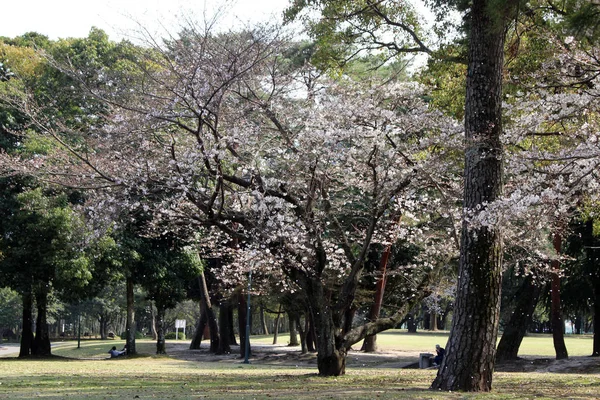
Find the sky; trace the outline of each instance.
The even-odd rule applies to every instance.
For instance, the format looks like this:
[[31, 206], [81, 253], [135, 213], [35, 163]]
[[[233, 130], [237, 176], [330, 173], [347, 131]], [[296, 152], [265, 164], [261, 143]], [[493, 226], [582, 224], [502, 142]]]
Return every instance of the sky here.
[[[2, 13], [2, 20], [0, 24], [0, 36], [13, 37], [33, 31], [46, 35], [51, 39], [74, 37], [86, 37], [93, 26], [103, 29], [114, 40], [135, 37], [134, 30], [141, 24], [152, 32], [164, 31], [163, 26], [167, 28], [175, 26], [178, 17], [194, 15], [200, 19], [205, 11], [211, 16], [217, 5], [226, 2], [222, 0], [75, 0], [0, 0], [0, 9]], [[283, 9], [289, 4], [289, 0], [233, 0], [228, 2], [229, 10], [224, 18], [226, 24], [237, 25], [280, 18]]]

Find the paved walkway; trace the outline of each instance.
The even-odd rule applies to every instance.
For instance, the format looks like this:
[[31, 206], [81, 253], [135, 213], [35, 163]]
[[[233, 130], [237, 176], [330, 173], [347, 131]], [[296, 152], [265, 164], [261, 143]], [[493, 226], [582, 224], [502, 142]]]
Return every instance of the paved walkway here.
[[10, 357], [18, 355], [20, 348], [20, 344], [16, 343], [6, 343], [8, 344], [4, 344], [0, 345], [0, 357]]

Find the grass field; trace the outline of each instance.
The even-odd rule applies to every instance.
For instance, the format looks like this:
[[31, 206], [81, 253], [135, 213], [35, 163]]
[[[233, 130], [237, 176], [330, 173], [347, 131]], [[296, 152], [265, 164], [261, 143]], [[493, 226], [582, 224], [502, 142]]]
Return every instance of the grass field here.
[[[253, 364], [213, 362], [183, 361], [165, 356], [152, 356], [156, 345], [149, 341], [138, 341], [136, 346], [141, 356], [106, 360], [108, 349], [113, 345], [122, 346], [122, 341], [83, 341], [81, 349], [76, 349], [76, 342], [63, 342], [55, 345], [53, 352], [57, 357], [45, 360], [21, 360], [14, 358], [0, 359], [0, 398], [13, 399], [43, 398], [48, 399], [231, 399], [266, 399], [270, 398], [295, 399], [487, 399], [559, 398], [578, 399], [600, 398], [600, 374], [512, 373], [496, 373], [493, 392], [477, 394], [431, 392], [427, 388], [435, 376], [436, 370], [412, 370], [389, 368], [349, 368], [345, 376], [334, 378], [317, 377], [314, 365], [296, 367]], [[414, 336], [397, 330], [378, 335], [378, 344], [383, 350], [428, 351], [437, 343], [444, 344], [447, 339], [447, 333], [420, 333]], [[523, 353], [541, 356], [552, 356], [552, 339], [548, 336], [528, 336], [523, 343]], [[589, 354], [591, 350], [591, 337], [567, 336], [567, 344], [570, 355]], [[252, 337], [253, 343], [272, 343], [271, 337]], [[280, 342], [288, 339], [282, 335]]]

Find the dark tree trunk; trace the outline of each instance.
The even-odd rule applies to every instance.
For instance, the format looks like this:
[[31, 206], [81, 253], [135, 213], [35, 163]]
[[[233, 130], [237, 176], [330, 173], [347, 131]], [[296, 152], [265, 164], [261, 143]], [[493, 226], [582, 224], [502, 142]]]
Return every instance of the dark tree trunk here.
[[306, 322], [305, 320], [306, 330], [306, 342], [307, 348], [309, 352], [316, 352], [316, 337], [314, 325], [310, 311], [305, 314]]
[[108, 338], [108, 318], [106, 314], [102, 313], [99, 317], [100, 336], [101, 340], [107, 340]]
[[295, 314], [296, 313], [288, 312], [289, 324], [289, 330], [290, 340], [288, 346], [299, 346], [300, 344], [298, 340], [297, 320], [297, 315]]
[[322, 282], [316, 278], [307, 278], [304, 284], [310, 308], [311, 316], [314, 322], [316, 336], [317, 358], [317, 363], [319, 375], [326, 376], [339, 376], [345, 373], [347, 350], [344, 348], [338, 349], [336, 345], [336, 338], [335, 333], [337, 329], [334, 325], [331, 306], [326, 303], [326, 297], [324, 288]]
[[[238, 291], [237, 295], [238, 322], [238, 326], [240, 341], [240, 357], [245, 359], [246, 349], [246, 343], [250, 347], [249, 338], [245, 337], [251, 332], [247, 332], [247, 326], [250, 322], [247, 315], [247, 302], [246, 297], [242, 291]], [[248, 354], [251, 354], [251, 347], [248, 348]]]
[[[307, 325], [305, 322], [305, 326], [303, 330], [299, 314], [296, 317], [296, 324], [298, 327], [299, 332], [300, 336], [301, 352], [301, 354], [307, 354], [308, 350], [306, 341], [307, 335]], [[307, 319], [306, 317], [305, 320]]]
[[465, 110], [465, 132], [464, 209], [457, 290], [451, 333], [446, 348], [446, 353], [436, 378], [432, 384], [432, 389], [452, 391], [491, 391], [495, 356], [495, 348], [498, 329], [501, 285], [502, 243], [499, 227], [491, 226], [474, 226], [469, 223], [469, 213], [477, 213], [485, 210], [485, 204], [493, 202], [500, 197], [502, 190], [502, 145], [500, 139], [502, 128], [502, 79], [506, 25], [512, 11], [516, 10], [518, 1], [494, 2], [487, 0], [473, 0], [470, 10], [470, 23], [469, 56], [467, 72]]
[[37, 356], [47, 356], [51, 355], [51, 346], [49, 334], [49, 329], [47, 321], [48, 297], [48, 286], [42, 283], [36, 291], [35, 295], [37, 308], [36, 331], [32, 353]]
[[[165, 325], [164, 321], [165, 315], [165, 307], [158, 303], [156, 305], [156, 330], [157, 334], [156, 349], [156, 354], [166, 354]], [[178, 333], [176, 330], [176, 336]]]
[[407, 329], [409, 333], [417, 333], [417, 324], [416, 322], [413, 314], [409, 314], [407, 317], [407, 322], [406, 320], [407, 325]]
[[268, 327], [266, 323], [265, 312], [264, 307], [261, 303], [260, 308], [260, 321], [264, 336], [265, 335], [269, 335], [269, 332]]
[[33, 307], [33, 297], [31, 292], [27, 291], [22, 294], [23, 311], [22, 316], [22, 325], [23, 325], [21, 337], [20, 350], [19, 357], [26, 357], [32, 354], [32, 348], [34, 344], [33, 325], [33, 319], [32, 315]]
[[518, 298], [516, 306], [505, 328], [497, 349], [496, 362], [515, 360], [518, 358], [518, 353], [522, 340], [531, 321], [541, 290], [539, 286], [534, 284], [531, 276], [527, 276], [523, 282], [518, 294]]
[[205, 311], [205, 307], [202, 303], [204, 303], [201, 301], [201, 312], [199, 321], [196, 327], [195, 333], [190, 344], [190, 349], [200, 349], [203, 337], [204, 331], [207, 325], [208, 317]]
[[230, 301], [226, 304], [228, 304], [227, 309], [227, 320], [228, 326], [229, 324], [228, 330], [229, 338], [228, 336], [229, 344], [232, 345], [238, 345], [236, 335], [235, 337], [234, 324], [234, 308], [232, 303], [230, 298]]
[[[560, 281], [560, 267], [559, 260], [557, 259], [552, 261], [551, 266], [553, 271], [551, 275], [551, 322], [553, 338], [553, 342], [556, 354], [556, 359], [568, 359], [568, 354], [564, 339], [564, 320], [562, 316], [560, 292], [561, 288]], [[561, 252], [561, 235], [557, 233], [553, 238], [553, 244], [558, 257]]]
[[436, 313], [433, 311], [432, 310], [429, 314], [430, 323], [429, 324], [429, 330], [432, 331], [436, 331], [438, 330], [437, 321], [437, 313]]
[[230, 309], [225, 299], [219, 305], [219, 344], [217, 354], [231, 354], [230, 339], [229, 309]]
[[274, 332], [273, 343], [274, 345], [277, 344], [279, 329], [279, 322], [281, 317], [282, 311], [282, 307], [280, 303], [279, 308], [279, 310], [276, 317], [274, 324]]
[[583, 333], [582, 329], [583, 323], [583, 319], [581, 315], [577, 315], [575, 318], [574, 324], [575, 332], [576, 334], [580, 335]]
[[129, 277], [126, 280], [126, 293], [127, 311], [126, 334], [126, 345], [127, 355], [136, 355], [135, 332], [136, 334], [135, 316], [134, 291], [133, 279]]

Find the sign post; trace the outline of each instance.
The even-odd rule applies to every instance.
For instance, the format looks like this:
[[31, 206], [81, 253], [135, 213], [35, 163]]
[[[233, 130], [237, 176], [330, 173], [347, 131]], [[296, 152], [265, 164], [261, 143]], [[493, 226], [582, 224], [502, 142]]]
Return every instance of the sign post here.
[[178, 329], [181, 328], [183, 329], [184, 336], [185, 336], [186, 320], [181, 320], [177, 319], [175, 322], [176, 334], [176, 340], [178, 340]]

